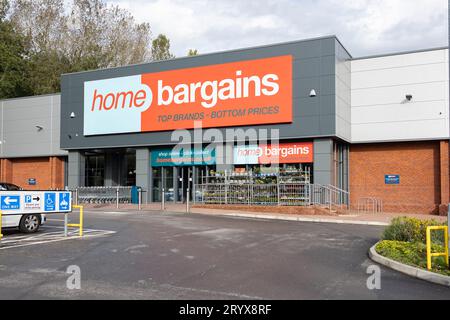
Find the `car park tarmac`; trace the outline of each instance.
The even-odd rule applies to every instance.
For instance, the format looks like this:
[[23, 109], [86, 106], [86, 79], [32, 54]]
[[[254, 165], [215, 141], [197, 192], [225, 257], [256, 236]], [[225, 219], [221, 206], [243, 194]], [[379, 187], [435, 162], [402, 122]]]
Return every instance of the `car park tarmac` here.
[[[379, 238], [381, 227], [248, 219], [151, 211], [85, 211], [86, 236], [82, 238], [72, 235], [66, 240], [62, 239], [62, 221], [50, 219], [40, 232], [34, 235], [22, 235], [15, 232], [7, 233], [2, 244], [6, 249], [0, 250], [0, 299], [231, 299], [450, 299], [450, 289], [412, 278], [381, 266], [381, 290], [369, 290], [367, 286], [368, 268], [376, 264], [368, 258], [367, 251]], [[67, 282], [71, 274], [66, 272], [74, 267], [80, 270], [80, 289], [69, 289]]]

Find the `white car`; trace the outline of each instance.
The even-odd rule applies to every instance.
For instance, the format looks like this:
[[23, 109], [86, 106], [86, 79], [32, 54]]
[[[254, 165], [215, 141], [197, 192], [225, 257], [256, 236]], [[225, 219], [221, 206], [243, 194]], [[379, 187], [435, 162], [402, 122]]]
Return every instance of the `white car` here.
[[[45, 223], [46, 219], [45, 214], [25, 214], [21, 215], [2, 215], [2, 228], [18, 228], [21, 232], [26, 233], [33, 233], [38, 231], [40, 226]], [[0, 183], [0, 191], [19, 191], [23, 189], [18, 186], [10, 183]]]

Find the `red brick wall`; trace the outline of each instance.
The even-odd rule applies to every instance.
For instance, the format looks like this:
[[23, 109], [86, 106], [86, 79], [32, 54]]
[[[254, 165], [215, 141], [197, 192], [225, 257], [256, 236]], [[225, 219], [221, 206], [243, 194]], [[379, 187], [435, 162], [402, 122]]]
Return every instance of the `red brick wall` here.
[[[13, 183], [29, 190], [64, 189], [64, 159], [59, 157], [43, 157], [41, 158], [4, 159], [0, 159], [0, 181]], [[32, 178], [36, 179], [36, 185], [32, 186], [28, 185], [28, 178]]]
[[[428, 141], [426, 142], [384, 143], [376, 144], [356, 144], [350, 146], [350, 179], [351, 207], [356, 208], [358, 200], [363, 197], [374, 197], [382, 199], [385, 212], [424, 213], [437, 213], [443, 195], [448, 197], [449, 190], [448, 183], [448, 144], [437, 141]], [[400, 174], [400, 185], [385, 185], [385, 174]], [[443, 167], [443, 177], [441, 182], [441, 163]], [[441, 184], [443, 184], [443, 194], [441, 194]], [[441, 148], [443, 149], [441, 158]]]

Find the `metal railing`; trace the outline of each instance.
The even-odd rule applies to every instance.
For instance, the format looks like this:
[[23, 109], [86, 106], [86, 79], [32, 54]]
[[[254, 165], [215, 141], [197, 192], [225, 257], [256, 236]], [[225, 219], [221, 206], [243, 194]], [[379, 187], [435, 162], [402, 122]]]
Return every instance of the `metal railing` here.
[[200, 204], [223, 204], [246, 205], [268, 205], [291, 206], [307, 206], [311, 205], [334, 206], [347, 206], [349, 199], [349, 193], [345, 191], [332, 186], [318, 185], [306, 183], [291, 183], [269, 184], [235, 184], [217, 183], [215, 184], [199, 184], [195, 185], [195, 193], [194, 202]]
[[79, 187], [75, 189], [71, 190], [75, 204], [117, 204], [121, 203], [124, 204], [131, 203], [132, 201], [131, 191], [132, 187], [121, 187]]
[[334, 186], [330, 185], [310, 184], [311, 192], [311, 203], [314, 205], [327, 206], [330, 208], [338, 206], [338, 207], [345, 206], [349, 205], [350, 196], [349, 192], [338, 188]]

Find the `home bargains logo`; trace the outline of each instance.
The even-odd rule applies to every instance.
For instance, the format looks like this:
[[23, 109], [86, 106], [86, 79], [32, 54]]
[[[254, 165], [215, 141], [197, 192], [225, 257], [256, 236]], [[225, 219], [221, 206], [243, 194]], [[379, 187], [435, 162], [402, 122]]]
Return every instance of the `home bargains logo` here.
[[313, 142], [300, 142], [298, 143], [281, 143], [278, 145], [262, 145], [236, 146], [234, 149], [234, 164], [251, 164], [292, 163], [313, 163]]
[[84, 87], [84, 135], [91, 135], [159, 131], [194, 128], [194, 121], [202, 121], [204, 128], [263, 124], [286, 123], [292, 122], [292, 56], [281, 56], [271, 58], [185, 69], [102, 80], [85, 82]]

